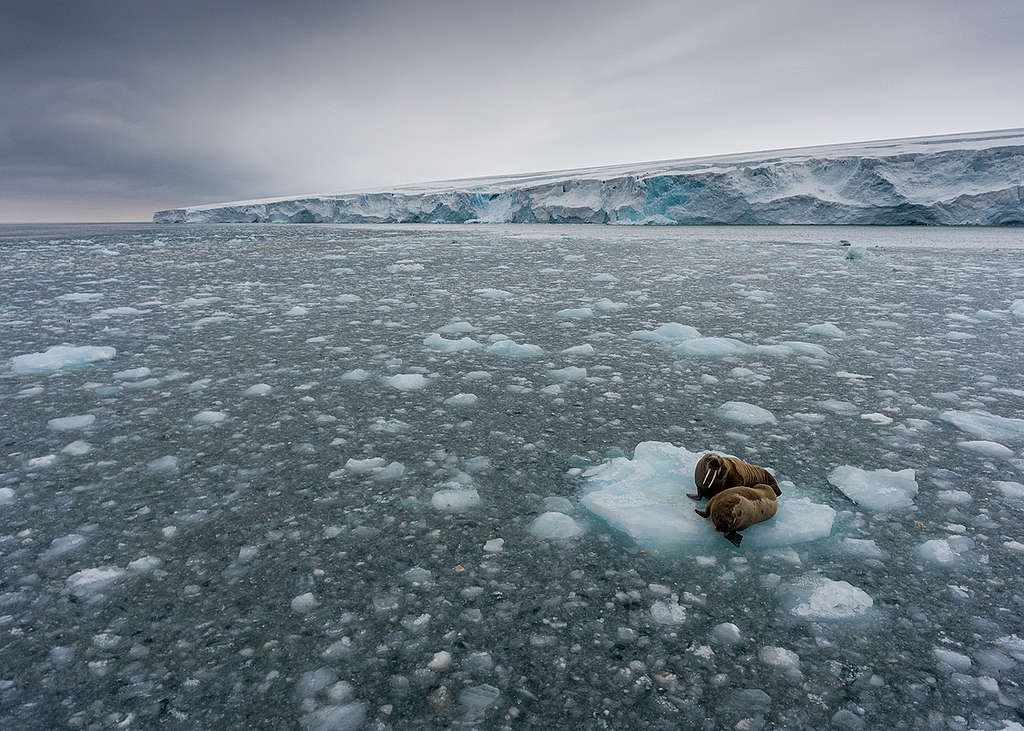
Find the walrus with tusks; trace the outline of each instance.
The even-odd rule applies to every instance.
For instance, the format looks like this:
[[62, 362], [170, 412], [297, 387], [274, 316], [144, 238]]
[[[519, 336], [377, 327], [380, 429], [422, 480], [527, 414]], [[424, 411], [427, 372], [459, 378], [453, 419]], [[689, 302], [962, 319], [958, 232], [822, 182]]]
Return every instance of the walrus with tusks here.
[[781, 492], [777, 485], [759, 484], [752, 487], [745, 486], [728, 488], [712, 497], [703, 510], [694, 510], [701, 517], [710, 517], [716, 531], [724, 533], [724, 537], [737, 547], [741, 545], [742, 537], [738, 531], [744, 530], [752, 525], [769, 519], [776, 514], [778, 504], [777, 499]]
[[686, 494], [692, 499], [699, 500], [705, 498], [710, 498], [726, 489], [739, 486], [754, 486], [760, 484], [777, 487], [777, 482], [774, 476], [763, 467], [750, 464], [734, 457], [729, 457], [709, 452], [699, 460], [695, 468], [694, 481], [697, 488], [697, 494]]

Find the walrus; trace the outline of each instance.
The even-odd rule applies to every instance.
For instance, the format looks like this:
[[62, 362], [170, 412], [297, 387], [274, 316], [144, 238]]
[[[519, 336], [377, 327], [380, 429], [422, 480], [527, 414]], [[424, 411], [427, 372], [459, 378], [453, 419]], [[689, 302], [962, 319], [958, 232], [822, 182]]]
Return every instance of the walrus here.
[[712, 497], [703, 510], [694, 510], [699, 515], [705, 518], [710, 517], [716, 531], [724, 533], [724, 537], [737, 547], [741, 545], [742, 537], [738, 532], [747, 528], [756, 523], [767, 520], [776, 514], [778, 504], [777, 499], [781, 492], [777, 485], [759, 484], [752, 487], [744, 486], [728, 488]]
[[762, 467], [750, 464], [734, 457], [728, 457], [714, 453], [708, 453], [699, 460], [695, 468], [694, 481], [697, 488], [697, 494], [686, 494], [692, 499], [698, 500], [712, 497], [726, 489], [739, 486], [751, 486], [762, 484], [777, 487], [777, 482], [773, 475]]

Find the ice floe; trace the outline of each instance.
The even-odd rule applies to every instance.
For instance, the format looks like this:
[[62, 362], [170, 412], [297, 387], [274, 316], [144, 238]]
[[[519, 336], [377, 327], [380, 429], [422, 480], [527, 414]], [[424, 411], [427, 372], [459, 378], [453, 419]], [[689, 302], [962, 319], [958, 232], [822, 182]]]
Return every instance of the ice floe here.
[[860, 506], [868, 510], [882, 512], [904, 509], [913, 505], [914, 499], [919, 489], [915, 477], [915, 470], [910, 468], [896, 471], [886, 469], [866, 470], [848, 465], [843, 465], [832, 470], [827, 479], [849, 498]]
[[10, 360], [12, 372], [23, 374], [40, 373], [105, 361], [112, 359], [116, 354], [116, 348], [105, 346], [71, 346], [62, 345], [50, 347], [46, 351], [16, 356]]

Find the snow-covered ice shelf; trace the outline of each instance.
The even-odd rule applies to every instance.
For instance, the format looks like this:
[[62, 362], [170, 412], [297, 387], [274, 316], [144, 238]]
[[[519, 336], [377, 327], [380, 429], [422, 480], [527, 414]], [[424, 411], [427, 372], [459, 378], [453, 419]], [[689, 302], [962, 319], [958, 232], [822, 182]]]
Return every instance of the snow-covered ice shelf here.
[[[606, 223], [628, 225], [703, 224], [761, 224], [992, 225], [1024, 223], [1024, 129], [835, 145], [477, 179], [467, 179], [332, 195], [310, 195], [195, 206], [158, 211], [152, 216], [155, 223], [290, 223], [469, 223]], [[856, 247], [846, 252], [851, 259], [871, 256], [865, 249]], [[411, 265], [407, 261], [391, 264], [393, 272]]]
[[[148, 226], [0, 230], [5, 269], [0, 292], [0, 728], [228, 728], [244, 723], [267, 728], [1004, 728], [1024, 711], [1024, 633], [1020, 565], [1024, 544], [1024, 316], [1024, 232], [1010, 229], [671, 229], [568, 226]], [[782, 490], [777, 517], [748, 529], [738, 551], [694, 513], [692, 466], [705, 449], [731, 454], [775, 470]], [[840, 238], [868, 248], [870, 258], [847, 259]]]

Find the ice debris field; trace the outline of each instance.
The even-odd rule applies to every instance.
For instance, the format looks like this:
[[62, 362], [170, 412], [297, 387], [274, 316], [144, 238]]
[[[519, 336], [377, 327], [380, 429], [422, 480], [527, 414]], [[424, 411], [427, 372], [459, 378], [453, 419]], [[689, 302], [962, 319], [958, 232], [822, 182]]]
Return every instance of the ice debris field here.
[[[0, 404], [0, 727], [371, 728], [1018, 728], [1024, 711], [1024, 529], [1024, 235], [1014, 230], [858, 229], [625, 229], [530, 226], [425, 227], [187, 225], [0, 230]], [[777, 516], [748, 529], [738, 551], [693, 512], [693, 466], [708, 449], [772, 468], [782, 489]]]

